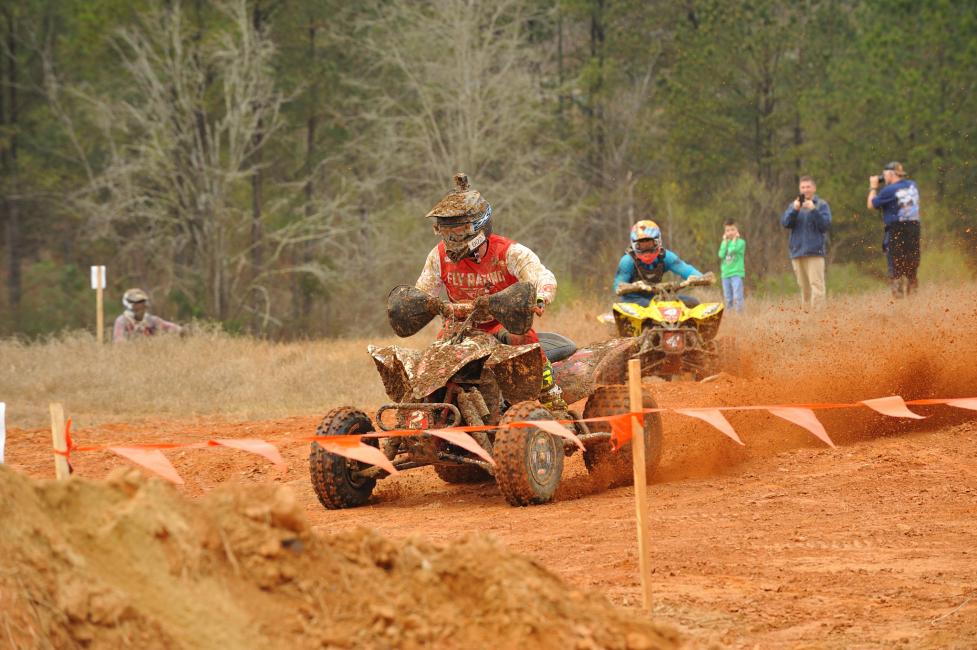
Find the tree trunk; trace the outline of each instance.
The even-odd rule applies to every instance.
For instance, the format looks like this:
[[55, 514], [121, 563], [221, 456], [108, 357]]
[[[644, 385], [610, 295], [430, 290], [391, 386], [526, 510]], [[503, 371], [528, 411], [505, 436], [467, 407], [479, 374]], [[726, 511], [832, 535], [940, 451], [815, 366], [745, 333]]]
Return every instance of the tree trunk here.
[[16, 200], [6, 198], [4, 205], [6, 214], [5, 231], [5, 255], [7, 262], [7, 286], [8, 306], [15, 319], [22, 299], [20, 223]]
[[[251, 179], [252, 201], [252, 213], [250, 235], [251, 263], [251, 271], [252, 281], [257, 280], [263, 269], [263, 234], [262, 217], [263, 195], [263, 173], [260, 165], [262, 156], [260, 147], [264, 136], [262, 120], [259, 120], [255, 132], [252, 137], [254, 148], [253, 158], [255, 165], [255, 169]], [[252, 291], [252, 330], [256, 332], [263, 330], [264, 324], [259, 312], [264, 308], [264, 299], [255, 286]], [[256, 34], [261, 34], [264, 19], [259, 2], [255, 2], [252, 14], [252, 25]], [[260, 106], [255, 108], [260, 111]]]
[[5, 210], [5, 253], [7, 264], [7, 283], [8, 307], [15, 318], [21, 302], [22, 294], [21, 266], [22, 250], [18, 198], [10, 196], [16, 187], [18, 145], [17, 136], [18, 105], [17, 88], [18, 81], [16, 20], [9, 5], [4, 9], [4, 16], [7, 28], [7, 67], [0, 72], [0, 123], [8, 135], [6, 147], [0, 148], [0, 166], [5, 184], [3, 190], [7, 195], [3, 202]]
[[[304, 211], [308, 219], [314, 214], [315, 183], [314, 174], [316, 151], [316, 136], [318, 123], [319, 84], [318, 75], [314, 76], [309, 88], [308, 107], [306, 122], [306, 151], [304, 165], [305, 182], [303, 188], [305, 203]], [[308, 321], [312, 308], [312, 296], [305, 283], [306, 273], [293, 273], [293, 300], [294, 310], [301, 327], [307, 329]], [[308, 53], [311, 69], [316, 71], [317, 55], [317, 27], [314, 16], [310, 15], [308, 25]], [[298, 254], [302, 265], [312, 262], [312, 242], [307, 242], [299, 245]]]
[[561, 133], [565, 133], [566, 126], [565, 115], [565, 109], [566, 99], [564, 91], [565, 76], [564, 63], [564, 47], [563, 18], [562, 5], [558, 4], [557, 9], [558, 13], [557, 28], [557, 57], [558, 79], [558, 119]]
[[595, 187], [602, 187], [604, 182], [604, 164], [605, 130], [602, 101], [603, 83], [604, 46], [605, 42], [604, 10], [605, 0], [594, 0], [591, 15], [591, 60], [597, 63], [597, 73], [591, 86], [589, 102], [590, 110], [591, 160]]
[[799, 183], [799, 177], [803, 174], [802, 167], [802, 159], [800, 153], [800, 148], [803, 143], [803, 133], [801, 123], [800, 111], [798, 110], [795, 114], [794, 138], [795, 154], [795, 181]]

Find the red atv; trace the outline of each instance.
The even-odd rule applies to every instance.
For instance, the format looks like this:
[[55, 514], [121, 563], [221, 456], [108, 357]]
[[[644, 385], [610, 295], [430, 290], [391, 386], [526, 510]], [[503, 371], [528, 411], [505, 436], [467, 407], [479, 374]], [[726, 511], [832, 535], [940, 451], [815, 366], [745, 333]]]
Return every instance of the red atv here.
[[[375, 431], [417, 430], [417, 435], [362, 439], [380, 448], [398, 471], [432, 465], [439, 477], [449, 483], [473, 483], [495, 479], [508, 503], [518, 506], [550, 502], [560, 482], [565, 458], [579, 449], [576, 442], [534, 426], [507, 428], [508, 423], [556, 419], [539, 401], [543, 367], [541, 347], [551, 362], [568, 404], [588, 398], [583, 418], [630, 412], [624, 377], [631, 341], [616, 339], [578, 350], [570, 340], [557, 334], [539, 333], [540, 344], [506, 345], [476, 325], [495, 318], [512, 334], [525, 334], [532, 326], [535, 291], [529, 283], [518, 283], [497, 294], [482, 296], [465, 309], [406, 286], [396, 287], [388, 296], [387, 315], [393, 330], [402, 338], [416, 333], [439, 314], [445, 319], [440, 337], [424, 350], [368, 346], [391, 402], [380, 407], [372, 418], [355, 407], [337, 407], [325, 415], [315, 434], [326, 436], [363, 434]], [[365, 505], [378, 481], [388, 475], [385, 470], [337, 455], [313, 442], [310, 457], [311, 481], [321, 503], [330, 510]], [[610, 426], [605, 421], [589, 425], [578, 421], [566, 425], [582, 443], [586, 468], [608, 484], [622, 484], [632, 479], [630, 447], [612, 453]], [[495, 464], [428, 431], [459, 427], [500, 426], [496, 429], [469, 432]], [[648, 477], [654, 473], [661, 455], [661, 422], [659, 414], [646, 415], [644, 422]], [[644, 407], [655, 407], [654, 397], [645, 391]], [[580, 414], [570, 411], [570, 419], [579, 420]]]

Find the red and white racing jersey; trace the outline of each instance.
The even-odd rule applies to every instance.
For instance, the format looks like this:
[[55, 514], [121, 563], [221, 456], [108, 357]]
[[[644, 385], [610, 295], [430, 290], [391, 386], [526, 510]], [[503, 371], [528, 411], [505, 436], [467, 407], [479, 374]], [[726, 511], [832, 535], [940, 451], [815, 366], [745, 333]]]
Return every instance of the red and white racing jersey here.
[[528, 282], [535, 286], [537, 298], [549, 304], [555, 297], [557, 283], [554, 274], [543, 265], [537, 255], [527, 247], [500, 236], [492, 234], [488, 239], [488, 249], [478, 263], [470, 255], [458, 262], [450, 262], [445, 253], [445, 246], [442, 241], [430, 252], [415, 286], [430, 295], [437, 296], [443, 286], [451, 302], [471, 302], [480, 295], [496, 293], [520, 281]]

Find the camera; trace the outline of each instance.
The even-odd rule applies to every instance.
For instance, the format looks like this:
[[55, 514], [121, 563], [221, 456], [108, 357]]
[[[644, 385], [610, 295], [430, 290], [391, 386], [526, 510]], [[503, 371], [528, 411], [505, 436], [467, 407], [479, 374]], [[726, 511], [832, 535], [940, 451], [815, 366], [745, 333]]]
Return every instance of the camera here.
[[884, 176], [884, 173], [877, 175], [878, 187], [883, 187], [886, 183]]
[[797, 197], [797, 202], [798, 200], [799, 205], [803, 206], [804, 202], [807, 200], [804, 194], [803, 193], [799, 193]]

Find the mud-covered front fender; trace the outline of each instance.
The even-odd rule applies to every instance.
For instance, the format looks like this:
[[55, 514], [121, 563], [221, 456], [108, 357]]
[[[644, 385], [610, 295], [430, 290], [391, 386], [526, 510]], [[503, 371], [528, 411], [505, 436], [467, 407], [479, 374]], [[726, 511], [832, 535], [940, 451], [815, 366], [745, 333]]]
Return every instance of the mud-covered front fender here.
[[485, 367], [493, 371], [504, 398], [513, 403], [537, 398], [540, 390], [543, 365], [540, 347], [537, 343], [518, 346], [502, 345], [490, 334], [478, 334], [456, 344], [437, 342], [423, 351], [392, 346], [380, 347], [369, 345], [368, 350], [375, 363], [388, 396], [395, 402], [422, 400], [447, 384], [452, 377], [469, 363], [485, 358]]
[[489, 358], [486, 364], [494, 373], [502, 394], [508, 402], [513, 403], [538, 399], [542, 383], [543, 357], [538, 343], [517, 346], [498, 345]]
[[399, 402], [406, 401], [411, 395], [411, 379], [415, 373], [416, 367], [421, 355], [421, 351], [395, 346], [380, 347], [373, 345], [368, 345], [368, 351], [373, 359], [381, 378], [385, 391], [392, 401]]

